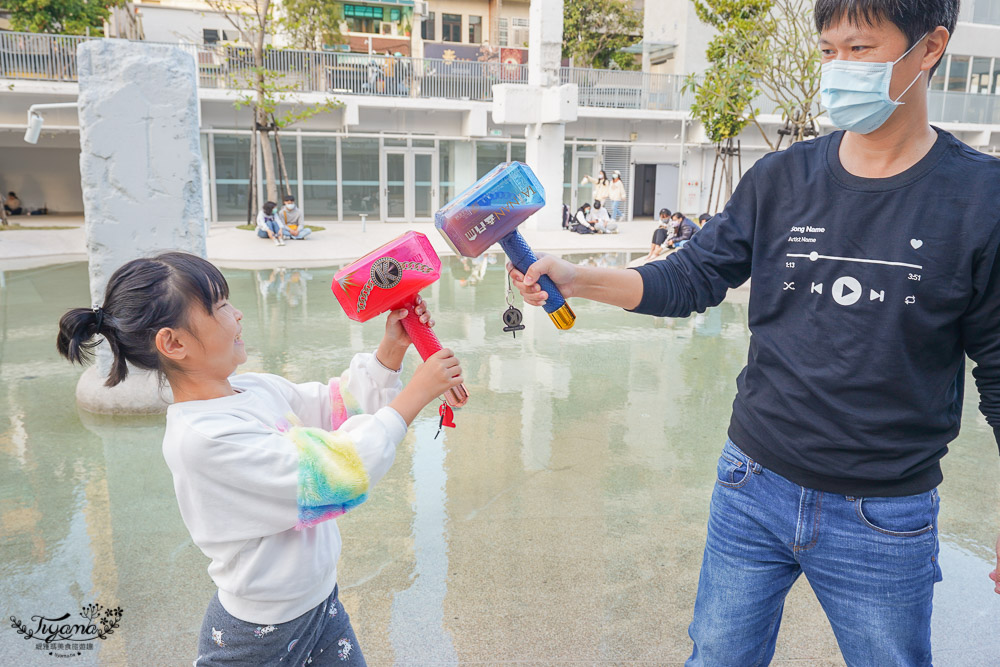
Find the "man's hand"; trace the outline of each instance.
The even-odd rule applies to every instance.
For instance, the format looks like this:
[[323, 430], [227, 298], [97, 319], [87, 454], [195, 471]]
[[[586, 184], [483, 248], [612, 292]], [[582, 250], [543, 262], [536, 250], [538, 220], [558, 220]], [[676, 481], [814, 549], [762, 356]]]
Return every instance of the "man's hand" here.
[[995, 593], [1000, 594], [1000, 536], [998, 536], [996, 546], [997, 566], [995, 570], [989, 573], [990, 580], [993, 580], [995, 588], [994, 589]]
[[577, 275], [577, 267], [569, 262], [544, 253], [538, 253], [539, 259], [528, 268], [527, 272], [523, 274], [512, 266], [508, 261], [506, 266], [511, 276], [513, 285], [519, 290], [525, 302], [531, 305], [540, 306], [544, 305], [549, 295], [541, 289], [537, 282], [541, 275], [546, 274], [556, 285], [564, 297], [568, 298], [575, 295], [574, 288], [574, 281]]

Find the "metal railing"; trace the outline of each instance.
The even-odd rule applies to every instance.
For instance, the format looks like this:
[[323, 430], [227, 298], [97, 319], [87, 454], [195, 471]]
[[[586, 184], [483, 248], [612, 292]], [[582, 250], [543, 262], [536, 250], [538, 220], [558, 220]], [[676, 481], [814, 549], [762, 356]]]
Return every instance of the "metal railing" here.
[[77, 68], [76, 47], [88, 37], [10, 32], [0, 32], [0, 78], [70, 82], [77, 82]]
[[670, 74], [656, 74], [633, 71], [591, 69], [563, 67], [560, 71], [561, 84], [576, 83], [579, 90], [579, 105], [585, 107], [624, 109], [681, 110], [689, 108], [693, 100], [693, 94], [682, 92], [684, 77]]
[[[519, 64], [385, 56], [337, 52], [271, 49], [266, 52], [264, 65], [283, 86], [293, 91], [351, 95], [456, 99], [491, 102], [494, 83], [528, 83], [528, 66]], [[689, 110], [694, 94], [682, 92], [684, 76], [616, 70], [605, 70], [564, 67], [560, 71], [561, 83], [577, 83], [581, 107], [644, 110]], [[86, 37], [0, 31], [0, 78], [69, 82], [78, 81], [76, 48]], [[252, 88], [255, 71], [251, 49], [245, 46], [193, 44], [175, 44], [195, 56], [201, 87], [244, 90]], [[929, 91], [929, 115], [931, 122], [960, 122], [980, 124], [1000, 124], [1000, 96], [944, 91]], [[775, 104], [761, 97], [758, 106], [762, 113], [775, 113]]]

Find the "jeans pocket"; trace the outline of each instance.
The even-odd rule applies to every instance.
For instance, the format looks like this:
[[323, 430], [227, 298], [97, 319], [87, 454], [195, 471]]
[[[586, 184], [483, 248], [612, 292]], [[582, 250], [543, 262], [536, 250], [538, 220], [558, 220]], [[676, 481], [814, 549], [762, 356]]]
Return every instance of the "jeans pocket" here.
[[749, 479], [753, 461], [737, 447], [731, 440], [727, 440], [718, 461], [717, 470], [717, 483], [728, 488], [739, 488], [745, 485]]
[[924, 493], [910, 496], [894, 497], [860, 497], [855, 499], [856, 512], [861, 521], [870, 528], [880, 533], [898, 537], [915, 537], [934, 530], [938, 509], [938, 495], [936, 489]]

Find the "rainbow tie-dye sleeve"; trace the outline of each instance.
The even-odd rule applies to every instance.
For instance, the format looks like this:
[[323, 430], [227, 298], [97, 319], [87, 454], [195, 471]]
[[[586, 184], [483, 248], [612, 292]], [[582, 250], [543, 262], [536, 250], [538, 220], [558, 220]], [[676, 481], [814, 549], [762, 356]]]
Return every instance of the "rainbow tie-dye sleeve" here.
[[298, 522], [295, 529], [307, 528], [340, 515], [365, 501], [369, 487], [369, 476], [351, 438], [345, 434], [314, 428], [297, 426], [290, 429], [286, 434], [295, 444], [299, 458], [298, 487]]
[[348, 392], [342, 388], [349, 382], [349, 371], [345, 371], [341, 378], [331, 379], [329, 383], [329, 394], [332, 408], [331, 419], [331, 430], [339, 429], [348, 418], [362, 413], [359, 402]]

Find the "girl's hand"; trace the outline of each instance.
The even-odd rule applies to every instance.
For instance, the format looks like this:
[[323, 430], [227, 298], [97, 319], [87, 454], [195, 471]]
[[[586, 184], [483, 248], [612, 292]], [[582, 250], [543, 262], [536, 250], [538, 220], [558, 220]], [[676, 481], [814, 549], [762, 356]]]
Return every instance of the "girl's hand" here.
[[457, 358], [450, 349], [444, 348], [431, 356], [417, 368], [408, 386], [412, 386], [426, 397], [425, 405], [443, 394], [449, 389], [463, 383], [461, 366]]
[[[376, 353], [376, 357], [382, 365], [392, 370], [400, 369], [406, 351], [412, 342], [401, 322], [407, 315], [407, 309], [398, 309], [390, 312], [387, 318], [385, 333]], [[427, 309], [426, 304], [418, 294], [415, 298], [416, 305], [414, 310], [421, 323], [433, 328], [435, 323]]]
[[412, 379], [389, 405], [401, 415], [408, 425], [413, 421], [421, 410], [452, 387], [457, 386], [463, 382], [462, 371], [460, 364], [452, 351], [448, 349], [441, 349], [416, 368]]
[[[405, 350], [412, 342], [401, 323], [407, 314], [406, 308], [390, 311], [386, 324], [386, 329], [383, 341], [390, 345], [401, 347]], [[435, 324], [423, 299], [418, 294], [415, 298], [416, 305], [415, 312], [421, 322], [432, 328]]]

